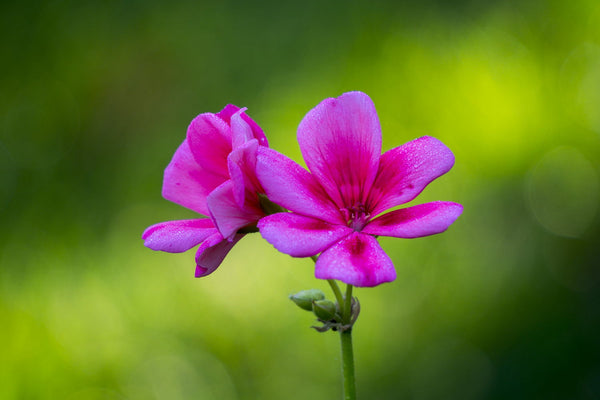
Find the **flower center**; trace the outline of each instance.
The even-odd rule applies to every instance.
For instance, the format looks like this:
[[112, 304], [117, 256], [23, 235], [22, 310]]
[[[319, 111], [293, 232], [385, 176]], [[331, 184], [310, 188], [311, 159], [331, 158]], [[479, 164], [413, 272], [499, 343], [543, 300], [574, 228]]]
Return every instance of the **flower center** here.
[[347, 226], [358, 232], [362, 230], [366, 226], [370, 219], [370, 213], [366, 209], [362, 202], [357, 202], [354, 206], [341, 209], [343, 215], [347, 222]]

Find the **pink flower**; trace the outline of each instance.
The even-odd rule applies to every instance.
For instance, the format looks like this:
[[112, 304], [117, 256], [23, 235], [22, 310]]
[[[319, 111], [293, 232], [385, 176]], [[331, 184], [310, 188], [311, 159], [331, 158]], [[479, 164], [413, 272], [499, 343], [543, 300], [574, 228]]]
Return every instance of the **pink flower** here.
[[336, 279], [355, 286], [369, 287], [392, 281], [397, 277], [391, 260], [376, 240], [377, 235], [404, 238], [416, 238], [444, 232], [463, 212], [460, 204], [438, 201], [382, 213], [391, 208], [411, 201], [432, 181], [450, 170], [454, 163], [454, 157], [451, 151], [436, 138], [422, 137], [381, 154], [381, 129], [374, 105], [366, 93], [350, 92], [339, 97], [324, 100], [304, 117], [298, 128], [299, 145], [310, 172], [276, 151], [266, 148], [259, 148], [256, 171], [257, 175], [269, 199], [292, 212], [270, 215], [260, 220], [258, 226], [262, 236], [280, 251], [296, 257], [307, 257], [321, 253], [315, 265], [315, 277], [322, 279]]
[[257, 148], [269, 145], [261, 128], [245, 114], [245, 110], [232, 105], [228, 105], [217, 114], [207, 113], [198, 116], [190, 123], [186, 138], [176, 151], [164, 174], [162, 194], [164, 198], [211, 218], [162, 222], [146, 229], [142, 236], [145, 245], [151, 249], [174, 253], [184, 252], [200, 244], [196, 254], [196, 277], [206, 276], [217, 268], [231, 249], [245, 234], [237, 232], [243, 228], [254, 225], [265, 214], [261, 208], [257, 194], [263, 192], [255, 174]]

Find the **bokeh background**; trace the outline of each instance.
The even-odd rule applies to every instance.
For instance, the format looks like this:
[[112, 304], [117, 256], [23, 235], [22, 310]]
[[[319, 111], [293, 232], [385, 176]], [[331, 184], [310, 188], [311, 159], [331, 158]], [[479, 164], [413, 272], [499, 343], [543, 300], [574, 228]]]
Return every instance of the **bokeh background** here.
[[450, 173], [432, 183], [414, 203], [446, 199], [464, 204], [464, 214], [445, 234], [414, 240], [380, 239], [399, 272], [395, 283], [355, 291], [364, 309], [354, 332], [359, 397], [363, 399], [600, 399], [600, 245], [599, 241], [600, 105], [600, 4], [597, 0], [497, 1], [421, 1], [417, 5], [391, 1], [196, 1], [170, 2], [146, 1], [12, 1], [0, 5], [0, 393], [1, 399], [332, 399], [341, 397], [338, 336], [311, 331], [312, 316], [294, 307], [286, 295], [312, 286], [328, 291], [326, 283], [314, 280], [312, 261], [280, 255], [257, 234], [244, 239], [211, 277], [194, 279], [193, 251], [175, 256], [144, 249], [140, 236], [147, 225], [166, 220], [195, 217], [193, 213], [161, 198], [162, 171], [185, 135], [188, 122], [200, 112], [218, 112], [227, 102], [243, 106], [266, 131], [272, 147], [301, 162], [294, 131], [304, 114], [324, 98], [355, 89], [368, 93], [376, 103], [383, 130], [384, 150], [426, 134], [439, 138], [455, 152], [457, 163]]

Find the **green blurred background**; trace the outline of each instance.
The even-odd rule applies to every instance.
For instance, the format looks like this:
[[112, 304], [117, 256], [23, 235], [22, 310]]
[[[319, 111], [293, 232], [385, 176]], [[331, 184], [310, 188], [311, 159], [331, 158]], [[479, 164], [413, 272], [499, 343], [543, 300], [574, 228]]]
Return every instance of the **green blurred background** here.
[[194, 252], [172, 255], [144, 249], [140, 236], [145, 227], [160, 221], [194, 217], [193, 213], [161, 198], [162, 172], [185, 135], [188, 123], [200, 112], [218, 112], [227, 102], [243, 106], [266, 131], [272, 147], [301, 162], [294, 131], [304, 114], [324, 98], [352, 90], [366, 91], [377, 105], [385, 150], [426, 134], [439, 138], [456, 153], [454, 170], [431, 184], [414, 203], [436, 200], [460, 201], [466, 211], [445, 234], [416, 240], [380, 239], [399, 272], [395, 283], [355, 291], [364, 309], [354, 332], [359, 397], [365, 399], [600, 399], [600, 245], [599, 241], [600, 103], [600, 3], [596, 0], [454, 2], [427, 0], [415, 5], [384, 1], [243, 2], [230, 0], [189, 2], [129, 1], [13, 1], [0, 5], [0, 266], [0, 399], [333, 399], [341, 396], [337, 335], [310, 330], [312, 316], [295, 308], [286, 295], [308, 287], [329, 288], [313, 278], [312, 261], [280, 255], [257, 234], [244, 239], [211, 277], [194, 279]]

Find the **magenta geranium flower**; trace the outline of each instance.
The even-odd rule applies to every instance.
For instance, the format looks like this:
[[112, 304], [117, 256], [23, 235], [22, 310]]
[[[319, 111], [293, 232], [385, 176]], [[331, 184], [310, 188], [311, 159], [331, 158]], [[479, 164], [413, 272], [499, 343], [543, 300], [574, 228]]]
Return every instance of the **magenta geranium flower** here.
[[315, 277], [322, 279], [336, 279], [355, 286], [370, 287], [396, 279], [396, 273], [391, 260], [376, 240], [377, 235], [404, 238], [416, 238], [444, 232], [462, 213], [462, 206], [456, 203], [437, 201], [395, 210], [381, 214], [389, 209], [413, 200], [430, 182], [450, 170], [454, 163], [454, 157], [451, 151], [436, 138], [422, 137], [381, 154], [381, 129], [374, 105], [366, 93], [350, 92], [339, 97], [326, 99], [305, 116], [298, 128], [298, 141], [309, 172], [282, 154], [267, 148], [259, 148], [256, 172], [268, 198], [292, 212], [274, 214], [261, 219], [258, 226], [262, 236], [280, 251], [296, 257], [308, 257], [321, 253], [315, 265]]
[[233, 105], [229, 105], [217, 114], [207, 113], [199, 115], [190, 123], [186, 138], [176, 151], [164, 174], [162, 194], [164, 198], [211, 218], [162, 222], [146, 229], [142, 236], [148, 248], [174, 253], [184, 252], [200, 244], [196, 254], [196, 277], [205, 276], [213, 272], [221, 263], [230, 250], [244, 235], [239, 229], [255, 225], [259, 219], [265, 215], [260, 205], [258, 195], [262, 190], [255, 174], [257, 148], [269, 146], [267, 140], [261, 128], [239, 108]]

